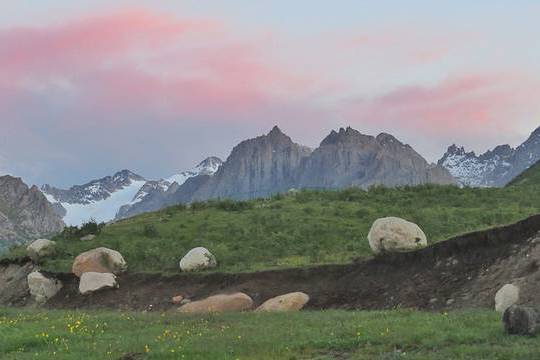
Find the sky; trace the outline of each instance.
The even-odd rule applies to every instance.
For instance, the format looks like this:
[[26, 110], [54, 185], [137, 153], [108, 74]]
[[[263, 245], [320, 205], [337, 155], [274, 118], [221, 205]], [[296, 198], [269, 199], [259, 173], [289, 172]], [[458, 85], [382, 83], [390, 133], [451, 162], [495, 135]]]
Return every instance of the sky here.
[[109, 0], [25, 0], [2, 3], [0, 22], [0, 174], [11, 173], [34, 185], [47, 183], [64, 187], [105, 176], [126, 168], [153, 180], [191, 168], [210, 155], [226, 158], [236, 143], [268, 132], [276, 124], [297, 143], [315, 147], [333, 129], [349, 126], [369, 135], [389, 132], [435, 163], [453, 142], [480, 153], [503, 143], [518, 146], [540, 123], [540, 21], [539, 1], [398, 1], [246, 0], [139, 1]]

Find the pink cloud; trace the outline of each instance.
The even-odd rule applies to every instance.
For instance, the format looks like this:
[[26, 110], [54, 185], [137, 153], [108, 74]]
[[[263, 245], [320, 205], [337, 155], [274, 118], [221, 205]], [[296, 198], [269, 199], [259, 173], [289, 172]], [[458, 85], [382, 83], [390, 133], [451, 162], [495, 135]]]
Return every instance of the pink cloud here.
[[[459, 139], [463, 142], [482, 144], [497, 141], [504, 133], [506, 138], [516, 135], [521, 130], [519, 125], [525, 125], [529, 131], [539, 125], [535, 123], [540, 115], [540, 106], [537, 100], [540, 95], [540, 80], [532, 77], [519, 74], [485, 74], [450, 78], [432, 87], [422, 86], [409, 86], [369, 99], [354, 100], [343, 103], [340, 111], [343, 117], [355, 124], [366, 127], [381, 129], [388, 129], [417, 138], [427, 136], [435, 143], [452, 139]], [[444, 142], [441, 148], [448, 144]]]
[[[72, 93], [70, 98], [79, 101], [83, 111], [104, 112], [114, 110], [129, 112], [136, 109], [158, 111], [155, 115], [178, 119], [187, 115], [230, 117], [269, 104], [293, 92], [306, 89], [307, 81], [298, 75], [289, 73], [287, 69], [267, 60], [260, 46], [233, 36], [223, 24], [203, 19], [178, 19], [143, 11], [130, 11], [111, 15], [90, 17], [62, 25], [40, 28], [0, 30], [0, 86], [10, 89], [13, 96], [26, 92], [50, 93], [50, 87]], [[126, 117], [118, 117], [116, 121], [127, 121]]]

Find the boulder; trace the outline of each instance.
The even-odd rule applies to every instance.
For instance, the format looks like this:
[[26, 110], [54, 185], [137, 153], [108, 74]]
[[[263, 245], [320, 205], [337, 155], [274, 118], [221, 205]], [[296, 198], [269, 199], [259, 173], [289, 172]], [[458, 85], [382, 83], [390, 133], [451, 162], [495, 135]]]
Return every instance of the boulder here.
[[498, 290], [495, 296], [495, 310], [498, 312], [504, 313], [507, 308], [517, 303], [519, 299], [519, 287], [512, 284], [506, 284]]
[[25, 305], [28, 298], [29, 291], [27, 278], [30, 273], [34, 271], [35, 267], [34, 263], [28, 262], [19, 265], [14, 263], [4, 264], [0, 263], [0, 307], [5, 306], [20, 306]]
[[127, 265], [122, 255], [117, 251], [102, 247], [80, 253], [75, 259], [72, 267], [72, 271], [76, 276], [80, 277], [83, 273], [87, 272], [110, 273], [119, 274], [127, 270]]
[[216, 267], [217, 263], [215, 256], [207, 249], [203, 247], [198, 247], [189, 251], [181, 260], [179, 264], [181, 270], [185, 272], [201, 270]]
[[516, 335], [525, 335], [534, 336], [540, 332], [540, 309], [516, 305], [512, 305], [505, 310], [502, 320], [506, 333]]
[[190, 302], [180, 307], [177, 311], [184, 313], [212, 313], [235, 312], [247, 311], [253, 308], [253, 300], [247, 295], [243, 293], [235, 293], [233, 294], [223, 294], [211, 296], [205, 299]]
[[117, 288], [118, 286], [116, 276], [112, 273], [86, 272], [81, 275], [79, 285], [79, 292], [84, 295], [103, 289], [108, 288]]
[[85, 236], [84, 236], [79, 239], [82, 241], [90, 241], [96, 238], [96, 235], [90, 234]]
[[49, 299], [53, 297], [62, 287], [62, 283], [58, 280], [53, 278], [49, 278], [44, 275], [38, 271], [34, 271], [27, 276], [27, 280], [29, 289], [32, 296], [38, 303], [45, 303]]
[[391, 252], [406, 252], [416, 250], [427, 246], [427, 240], [426, 236], [419, 226], [413, 223], [397, 217], [388, 217], [378, 219], [374, 222], [369, 232], [368, 237], [369, 244], [372, 250], [376, 255]]
[[45, 257], [54, 255], [56, 251], [56, 242], [50, 240], [44, 239], [38, 239], [29, 244], [26, 249], [29, 257], [35, 262], [36, 262]]
[[272, 298], [266, 301], [255, 310], [261, 312], [270, 312], [293, 311], [297, 311], [302, 309], [308, 302], [310, 298], [308, 295], [302, 292], [294, 292]]

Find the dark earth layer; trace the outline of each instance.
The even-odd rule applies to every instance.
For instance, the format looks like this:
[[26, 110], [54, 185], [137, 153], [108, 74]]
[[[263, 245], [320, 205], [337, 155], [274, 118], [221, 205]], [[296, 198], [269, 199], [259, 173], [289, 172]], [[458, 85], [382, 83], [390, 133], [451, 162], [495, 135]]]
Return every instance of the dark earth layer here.
[[[272, 297], [294, 291], [303, 291], [310, 295], [309, 309], [369, 309], [414, 308], [428, 310], [493, 307], [495, 292], [504, 284], [512, 282], [520, 286], [520, 304], [540, 305], [540, 235], [540, 214], [512, 225], [466, 234], [411, 253], [387, 255], [381, 258], [362, 260], [352, 264], [318, 266], [314, 267], [232, 274], [223, 273], [163, 275], [155, 274], [127, 273], [119, 277], [120, 288], [83, 296], [78, 293], [78, 278], [71, 274], [50, 274], [64, 282], [64, 288], [45, 306], [50, 308], [75, 309], [166, 310], [178, 307], [170, 302], [172, 297], [180, 294], [194, 301], [214, 294], [241, 291], [251, 296], [257, 305]], [[0, 305], [26, 305], [30, 303], [28, 295], [21, 296], [21, 282], [16, 288], [18, 292], [7, 301], [10, 285], [2, 284], [2, 272], [9, 266], [24, 266], [23, 273], [32, 267], [22, 260], [17, 264], [0, 263], [0, 289], [4, 286], [0, 300]]]

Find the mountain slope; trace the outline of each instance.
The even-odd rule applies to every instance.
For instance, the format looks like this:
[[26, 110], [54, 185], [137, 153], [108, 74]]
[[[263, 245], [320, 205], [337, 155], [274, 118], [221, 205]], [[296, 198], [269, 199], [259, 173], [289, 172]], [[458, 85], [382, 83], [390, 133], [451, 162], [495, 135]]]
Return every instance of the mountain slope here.
[[526, 169], [540, 160], [540, 128], [537, 128], [524, 143], [514, 149], [508, 145], [501, 145], [481, 155], [477, 155], [473, 152], [466, 152], [464, 148], [454, 145], [450, 146], [444, 156], [439, 160], [438, 164], [446, 168], [458, 181], [461, 185], [477, 187], [500, 187], [507, 184]]
[[529, 187], [536, 186], [540, 185], [540, 161], [539, 161], [527, 169], [507, 184], [507, 187]]
[[23, 243], [29, 240], [54, 234], [61, 231], [64, 225], [62, 221], [36, 186], [28, 187], [21, 179], [10, 176], [2, 176], [0, 179], [0, 249], [14, 243]]
[[211, 176], [216, 173], [222, 164], [222, 160], [216, 157], [209, 157], [201, 162], [194, 168], [169, 177], [169, 178], [156, 181], [147, 181], [134, 197], [133, 201], [120, 207], [115, 218], [120, 219], [130, 217], [145, 212], [158, 210], [166, 206], [174, 204], [173, 195], [181, 184], [182, 185], [191, 178], [199, 176]]

